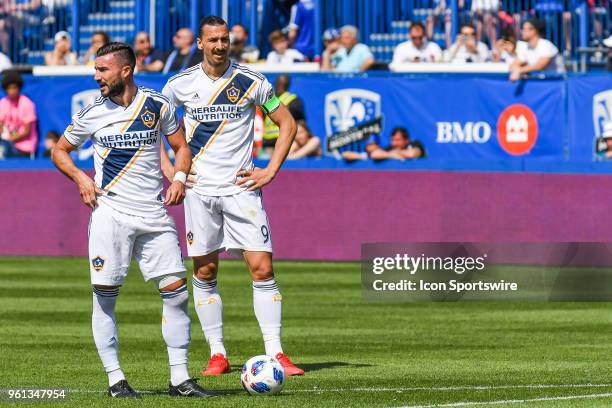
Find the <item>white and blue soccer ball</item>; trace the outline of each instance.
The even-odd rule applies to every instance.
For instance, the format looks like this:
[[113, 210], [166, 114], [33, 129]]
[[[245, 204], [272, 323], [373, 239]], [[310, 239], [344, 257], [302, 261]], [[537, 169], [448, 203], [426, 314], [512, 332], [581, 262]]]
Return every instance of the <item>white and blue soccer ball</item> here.
[[259, 355], [251, 358], [245, 363], [242, 369], [241, 377], [242, 385], [249, 394], [254, 395], [274, 395], [279, 393], [283, 390], [285, 376], [283, 367], [275, 358], [265, 355]]

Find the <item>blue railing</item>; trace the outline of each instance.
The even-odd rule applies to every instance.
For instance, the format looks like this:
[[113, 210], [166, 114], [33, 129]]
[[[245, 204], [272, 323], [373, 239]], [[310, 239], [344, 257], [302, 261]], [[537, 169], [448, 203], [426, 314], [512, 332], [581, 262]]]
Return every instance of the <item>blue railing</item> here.
[[[0, 48], [17, 64], [43, 64], [43, 52], [52, 50], [54, 34], [63, 29], [71, 33], [73, 49], [83, 55], [89, 46], [93, 32], [100, 30], [107, 32], [113, 40], [131, 42], [135, 33], [142, 30], [150, 32], [157, 47], [165, 51], [172, 48], [172, 36], [180, 27], [189, 27], [196, 33], [199, 20], [206, 15], [213, 14], [221, 15], [232, 24], [241, 23], [250, 31], [249, 42], [262, 50], [263, 57], [269, 49], [267, 38], [270, 31], [287, 26], [290, 9], [286, 3], [272, 0], [138, 0], [58, 0], [47, 2], [32, 0], [20, 3], [19, 9], [0, 9]], [[569, 59], [576, 60], [579, 47], [601, 46], [603, 39], [611, 34], [610, 19], [610, 3], [606, 0], [532, 0], [500, 0], [501, 8], [495, 12], [478, 11], [469, 0], [313, 0], [316, 5], [316, 50], [321, 53], [321, 33], [326, 28], [351, 24], [359, 27], [361, 41], [373, 46], [380, 61], [388, 61], [396, 44], [408, 38], [409, 21], [421, 21], [426, 24], [434, 40], [446, 47], [452, 42], [460, 24], [470, 21], [476, 22], [483, 41], [490, 43], [508, 30], [518, 36], [520, 23], [531, 16], [537, 16], [547, 23], [546, 34]]]

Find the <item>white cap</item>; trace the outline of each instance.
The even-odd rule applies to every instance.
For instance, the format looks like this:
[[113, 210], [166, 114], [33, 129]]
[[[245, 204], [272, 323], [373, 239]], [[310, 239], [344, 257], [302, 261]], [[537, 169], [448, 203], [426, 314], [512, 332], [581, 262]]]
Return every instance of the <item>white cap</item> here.
[[612, 138], [612, 121], [607, 121], [609, 122], [604, 123], [603, 131], [603, 135], [601, 135], [605, 138]]
[[57, 42], [63, 39], [67, 39], [70, 43], [71, 42], [71, 38], [70, 34], [66, 31], [60, 31], [56, 33], [54, 37], [54, 42]]

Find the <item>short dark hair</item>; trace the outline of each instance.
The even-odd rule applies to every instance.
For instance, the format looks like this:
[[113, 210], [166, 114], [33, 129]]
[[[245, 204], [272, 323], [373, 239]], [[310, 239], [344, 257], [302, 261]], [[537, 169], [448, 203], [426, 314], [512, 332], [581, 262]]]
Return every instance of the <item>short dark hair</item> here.
[[471, 23], [464, 23], [459, 27], [459, 31], [465, 27], [471, 28], [475, 30], [475, 26]]
[[396, 127], [392, 129], [391, 136], [392, 136], [397, 133], [400, 133], [404, 139], [409, 140], [409, 134], [408, 130], [404, 127]]
[[52, 139], [56, 141], [60, 140], [60, 136], [58, 132], [54, 130], [49, 130], [47, 133], [45, 138], [48, 139]]
[[508, 41], [512, 42], [516, 44], [517, 40], [515, 34], [513, 30], [509, 28], [505, 28], [507, 29], [502, 30], [500, 34], [502, 40]]
[[15, 85], [21, 90], [23, 86], [23, 80], [20, 74], [17, 70], [5, 70], [3, 73], [2, 84], [2, 88], [6, 91], [10, 85]]
[[106, 44], [99, 49], [96, 54], [96, 57], [99, 57], [110, 54], [117, 54], [123, 61], [125, 65], [129, 65], [134, 72], [136, 64], [136, 57], [133, 49], [128, 44], [117, 42], [112, 42], [107, 44]]
[[281, 30], [276, 30], [272, 32], [271, 32], [268, 38], [270, 43], [273, 44], [276, 42], [287, 39], [286, 37]]
[[246, 35], [248, 36], [249, 35], [249, 31], [248, 30], [245, 26], [239, 23], [235, 24], [234, 24], [232, 28], [237, 26], [242, 28], [244, 30]]
[[222, 18], [218, 16], [214, 15], [210, 15], [205, 17], [200, 21], [199, 28], [199, 33], [201, 36], [203, 28], [205, 25], [216, 26], [221, 26], [225, 25], [226, 26], [228, 25], [226, 21]]
[[302, 127], [307, 132], [310, 137], [312, 137], [312, 133], [306, 121], [302, 119], [298, 120], [296, 122], [297, 125]]
[[427, 31], [425, 30], [425, 26], [420, 22], [419, 21], [411, 23], [410, 30], [411, 31], [415, 28], [420, 28], [423, 32]]
[[542, 20], [535, 18], [531, 18], [527, 20], [522, 24], [528, 23], [532, 25], [538, 33], [540, 37], [544, 37], [546, 28], [545, 24]]
[[97, 31], [92, 34], [92, 39], [93, 37], [93, 36], [98, 35], [103, 37], [104, 44], [106, 44], [110, 43], [110, 37], [106, 32], [102, 31]]

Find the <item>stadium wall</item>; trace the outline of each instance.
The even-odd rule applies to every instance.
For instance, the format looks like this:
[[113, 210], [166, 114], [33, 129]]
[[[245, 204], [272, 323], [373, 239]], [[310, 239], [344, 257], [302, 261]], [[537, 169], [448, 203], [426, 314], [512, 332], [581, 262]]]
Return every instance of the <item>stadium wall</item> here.
[[[370, 170], [284, 170], [264, 192], [264, 200], [271, 224], [276, 259], [309, 260], [358, 260], [360, 255], [360, 245], [365, 242], [445, 242], [462, 241], [483, 242], [554, 241], [611, 242], [612, 233], [606, 220], [612, 193], [612, 177], [604, 175], [525, 173]], [[0, 185], [4, 186], [0, 203], [0, 255], [47, 256], [86, 256], [89, 211], [81, 202], [76, 187], [57, 171], [49, 170], [0, 170]], [[170, 210], [178, 225], [183, 249], [185, 244], [184, 218], [181, 207]]]

